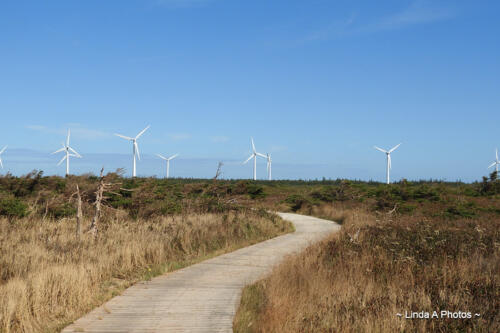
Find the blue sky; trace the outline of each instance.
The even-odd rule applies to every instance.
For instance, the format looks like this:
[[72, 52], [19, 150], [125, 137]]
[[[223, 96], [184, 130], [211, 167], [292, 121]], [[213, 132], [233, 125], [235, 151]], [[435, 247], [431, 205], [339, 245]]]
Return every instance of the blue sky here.
[[[143, 159], [138, 165], [138, 175], [163, 175], [164, 165], [154, 154], [181, 154], [171, 167], [171, 176], [213, 177], [218, 161], [224, 161], [223, 175], [228, 178], [249, 178], [252, 173], [250, 164], [242, 166], [250, 150], [250, 136], [254, 137], [258, 151], [272, 153], [274, 178], [347, 178], [385, 180], [385, 158], [373, 145], [389, 148], [401, 142], [401, 146], [393, 155], [392, 178], [464, 180], [475, 180], [488, 173], [486, 167], [494, 160], [494, 149], [500, 145], [500, 22], [498, 18], [500, 4], [496, 1], [400, 1], [255, 0], [27, 1], [3, 1], [0, 7], [0, 146], [10, 145], [3, 156], [4, 172], [22, 174], [40, 168], [47, 174], [64, 174], [64, 166], [56, 167], [60, 157], [47, 154], [59, 148], [68, 127], [72, 129], [72, 146], [85, 157], [71, 162], [73, 173], [97, 172], [103, 164], [108, 171], [124, 166], [130, 172], [130, 144], [112, 134], [117, 133], [133, 136], [150, 123], [151, 127], [139, 141]], [[263, 159], [258, 164], [258, 178], [264, 178], [265, 163]]]

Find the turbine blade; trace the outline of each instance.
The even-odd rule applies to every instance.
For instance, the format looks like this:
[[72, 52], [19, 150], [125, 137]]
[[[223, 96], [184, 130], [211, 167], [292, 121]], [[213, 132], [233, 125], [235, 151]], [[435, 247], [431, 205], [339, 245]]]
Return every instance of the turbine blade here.
[[70, 129], [68, 129], [67, 139], [66, 142], [66, 146], [69, 146], [70, 140]]
[[135, 138], [136, 139], [137, 139], [146, 132], [147, 129], [149, 129], [150, 125], [149, 125], [141, 131]]
[[374, 146], [374, 148], [382, 152], [387, 153], [387, 151], [384, 151], [386, 150], [380, 148], [376, 146]]
[[177, 157], [179, 154], [176, 154], [168, 158], [168, 160], [171, 160]]
[[62, 159], [61, 159], [57, 165], [60, 165], [67, 157], [67, 155], [65, 154]]
[[496, 162], [492, 163], [492, 164], [487, 167], [490, 168], [496, 165], [498, 163]]
[[[6, 150], [7, 146], [3, 147], [4, 148], [0, 151], [0, 155]], [[498, 158], [497, 157], [497, 159], [498, 159]]]
[[155, 154], [162, 159], [167, 160], [167, 158], [159, 154]]
[[72, 151], [75, 155], [76, 157], [81, 158], [82, 158], [82, 156], [72, 148], [68, 146], [68, 149]]
[[65, 147], [62, 148], [50, 154], [55, 154], [60, 152], [65, 151]]
[[[498, 153], [498, 149], [496, 149], [496, 160], [499, 161]], [[0, 153], [1, 155], [1, 151]]]
[[253, 138], [251, 138], [252, 149], [255, 154], [256, 150], [254, 143]]
[[247, 160], [242, 163], [245, 164], [249, 161], [254, 157], [254, 154], [252, 154]]
[[1, 157], [0, 160], [0, 166], [3, 170], [3, 163]]
[[263, 154], [256, 152], [255, 154], [259, 156], [267, 159], [267, 156]]
[[401, 143], [397, 145], [388, 151], [390, 152], [388, 153], [391, 153], [397, 149], [401, 144]]
[[137, 142], [135, 141], [134, 142], [134, 146], [137, 154], [138, 160], [142, 159], [140, 158], [140, 154]]
[[133, 140], [133, 138], [129, 137], [119, 134], [115, 134], [117, 133], [113, 134], [124, 139], [129, 140]]

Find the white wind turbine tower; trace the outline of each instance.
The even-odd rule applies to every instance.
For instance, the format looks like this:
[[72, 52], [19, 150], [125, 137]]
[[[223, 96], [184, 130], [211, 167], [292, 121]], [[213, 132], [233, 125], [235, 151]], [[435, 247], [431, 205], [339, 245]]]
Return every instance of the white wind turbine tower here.
[[264, 157], [262, 158], [267, 158], [267, 156], [257, 152], [254, 144], [253, 138], [251, 138], [252, 149], [252, 153], [250, 156], [243, 164], [245, 164], [253, 158], [254, 158], [253, 175], [253, 180], [256, 180], [256, 166], [257, 156]]
[[140, 160], [140, 154], [137, 142], [137, 139], [144, 134], [144, 133], [150, 126], [149, 124], [147, 127], [143, 129], [140, 133], [135, 136], [134, 138], [125, 136], [120, 134], [114, 134], [117, 136], [130, 141], [132, 142], [133, 150], [133, 169], [132, 176], [136, 178], [136, 155], [139, 160]]
[[4, 152], [6, 150], [7, 146], [5, 146], [0, 152], [0, 165], [3, 170], [3, 163], [1, 157], [1, 156]]
[[267, 156], [267, 168], [268, 176], [268, 180], [272, 180], [272, 163], [271, 154], [268, 153]]
[[401, 144], [401, 143], [391, 149], [387, 151], [376, 146], [374, 146], [374, 148], [380, 151], [385, 153], [387, 157], [387, 184], [391, 183], [390, 182], [390, 176], [391, 162], [391, 158], [390, 154], [398, 148]]
[[498, 173], [500, 162], [498, 154], [498, 149], [496, 149], [496, 157], [495, 162], [494, 162], [487, 168], [492, 168], [490, 167], [496, 166], [496, 169], [497, 175]]
[[166, 177], [168, 180], [169, 176], [169, 168], [170, 160], [171, 160], [178, 156], [180, 154], [176, 154], [168, 158], [165, 157], [159, 154], [157, 154], [157, 156], [166, 161]]
[[70, 156], [73, 157], [82, 158], [82, 156], [72, 148], [69, 146], [70, 142], [70, 130], [68, 129], [67, 139], [66, 140], [66, 144], [62, 142], [62, 148], [52, 153], [53, 154], [55, 154], [61, 152], [65, 152], [65, 154], [62, 159], [61, 159], [57, 165], [60, 165], [65, 159], [66, 161], [66, 176], [70, 175], [69, 174], [69, 164]]

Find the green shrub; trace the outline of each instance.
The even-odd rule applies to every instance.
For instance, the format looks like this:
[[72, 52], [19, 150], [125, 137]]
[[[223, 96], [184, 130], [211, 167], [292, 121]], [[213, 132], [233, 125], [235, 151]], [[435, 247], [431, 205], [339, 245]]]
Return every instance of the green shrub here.
[[410, 198], [419, 201], [423, 200], [434, 201], [439, 201], [440, 199], [440, 195], [439, 191], [435, 188], [425, 185], [421, 185], [414, 189], [410, 195]]
[[291, 209], [295, 212], [299, 210], [305, 206], [306, 205], [310, 205], [310, 201], [305, 197], [301, 195], [297, 194], [294, 194], [289, 196], [283, 201], [288, 204], [289, 204]]
[[263, 198], [267, 195], [265, 194], [263, 186], [255, 184], [248, 184], [247, 187], [247, 192], [250, 197], [250, 198], [255, 199], [259, 198]]
[[464, 204], [457, 204], [446, 209], [445, 214], [447, 216], [453, 218], [459, 217], [472, 218], [476, 215], [475, 208], [475, 204], [471, 202]]
[[12, 217], [16, 217], [20, 218], [28, 215], [28, 206], [23, 202], [19, 199], [10, 197], [0, 199], [0, 215], [5, 216]]
[[182, 212], [182, 205], [180, 201], [174, 201], [168, 200], [163, 203], [161, 207], [161, 213], [164, 215], [178, 214]]
[[479, 193], [486, 196], [489, 195], [493, 195], [500, 194], [500, 181], [498, 178], [497, 172], [495, 171], [490, 174], [489, 178], [487, 177], [483, 177], [482, 181], [479, 185]]
[[401, 213], [405, 213], [409, 214], [413, 212], [417, 207], [416, 205], [408, 204], [402, 204], [398, 209], [399, 212]]
[[53, 207], [49, 209], [49, 213], [52, 217], [57, 218], [55, 219], [60, 218], [72, 216], [76, 214], [76, 209], [69, 203], [65, 203], [62, 205]]
[[323, 187], [319, 190], [314, 191], [309, 195], [315, 200], [317, 200], [325, 202], [331, 202], [335, 200], [336, 196], [336, 192], [333, 186], [326, 186], [324, 187]]

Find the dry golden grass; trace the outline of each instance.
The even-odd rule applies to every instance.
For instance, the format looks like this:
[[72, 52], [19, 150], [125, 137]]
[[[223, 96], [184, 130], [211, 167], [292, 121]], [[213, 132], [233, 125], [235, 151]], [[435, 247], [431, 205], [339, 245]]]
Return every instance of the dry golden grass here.
[[[343, 228], [341, 232], [309, 248], [301, 254], [290, 257], [273, 271], [269, 277], [245, 288], [234, 324], [235, 332], [467, 332], [500, 332], [500, 276], [499, 221], [488, 218], [479, 218], [475, 220], [422, 220], [420, 216], [396, 216], [385, 214], [376, 215], [359, 208], [335, 205], [312, 208], [311, 214], [343, 220]], [[477, 312], [482, 316], [477, 319], [401, 319], [395, 315], [406, 311], [429, 311], [440, 310]]]
[[[84, 234], [80, 241], [76, 239], [74, 220], [46, 221], [26, 219], [11, 221], [0, 219], [0, 332], [53, 332], [105, 301], [139, 279], [147, 278], [182, 266], [214, 254], [224, 252], [284, 233], [291, 230], [290, 225], [275, 216], [256, 211], [232, 212], [223, 214], [207, 214], [152, 218], [147, 220], [133, 220], [124, 216], [101, 224], [99, 237], [95, 242], [90, 235]], [[89, 221], [83, 226], [88, 228]]]

